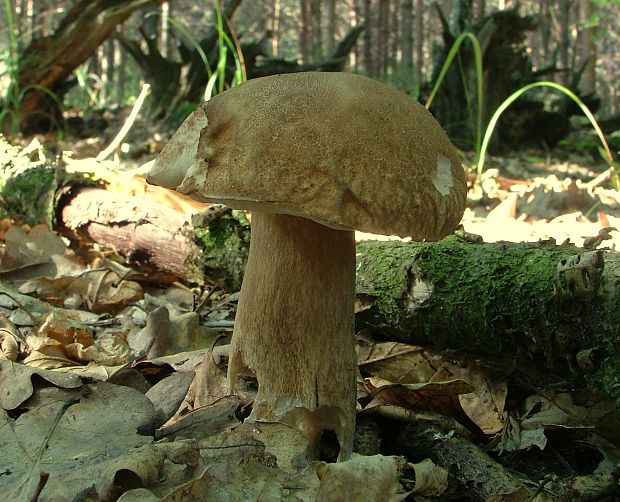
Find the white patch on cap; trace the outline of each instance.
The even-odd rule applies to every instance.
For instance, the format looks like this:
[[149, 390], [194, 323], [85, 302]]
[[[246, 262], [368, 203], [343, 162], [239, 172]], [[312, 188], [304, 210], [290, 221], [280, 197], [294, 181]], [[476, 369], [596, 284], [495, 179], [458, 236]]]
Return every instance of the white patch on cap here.
[[433, 175], [432, 182], [434, 186], [443, 196], [447, 196], [450, 192], [450, 189], [454, 186], [452, 174], [451, 162], [449, 158], [442, 154], [438, 154], [436, 170]]

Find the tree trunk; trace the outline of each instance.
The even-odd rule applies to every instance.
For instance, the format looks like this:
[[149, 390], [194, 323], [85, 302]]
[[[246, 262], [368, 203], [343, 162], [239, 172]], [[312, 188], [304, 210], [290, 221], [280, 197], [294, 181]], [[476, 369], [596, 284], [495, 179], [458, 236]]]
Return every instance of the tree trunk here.
[[587, 25], [587, 21], [593, 14], [593, 6], [591, 0], [580, 0], [579, 5], [579, 12], [580, 22], [586, 25], [581, 28], [579, 35], [579, 64], [585, 67], [580, 79], [578, 88], [581, 95], [593, 95], [596, 91], [596, 72], [597, 50], [594, 39], [595, 31], [595, 27]]
[[300, 36], [299, 40], [300, 46], [300, 50], [302, 62], [308, 64], [311, 59], [311, 45], [310, 34], [311, 12], [311, 0], [301, 0], [301, 9], [300, 32]]
[[476, 6], [475, 10], [474, 19], [477, 22], [481, 21], [485, 16], [486, 14], [486, 0], [477, 0], [476, 2]]
[[398, 35], [400, 24], [400, 8], [399, 1], [390, 2], [391, 9], [390, 14], [388, 39], [389, 49], [389, 55], [385, 69], [386, 74], [389, 72], [393, 73], [397, 66], [399, 60], [400, 48], [400, 38]]
[[47, 93], [33, 88], [35, 86], [53, 92], [60, 100], [66, 89], [63, 85], [72, 72], [89, 58], [112, 32], [118, 24], [124, 21], [134, 11], [160, 2], [163, 0], [134, 0], [109, 2], [109, 0], [79, 0], [65, 15], [52, 35], [34, 39], [27, 47], [20, 56], [19, 89], [29, 88], [20, 104], [21, 130], [26, 133], [45, 131], [62, 122], [59, 103], [51, 98]]
[[327, 0], [327, 4], [326, 13], [327, 17], [326, 42], [326, 51], [329, 55], [334, 49], [337, 37], [337, 28], [336, 5], [336, 0]]
[[[353, 58], [354, 60], [352, 65], [355, 72], [360, 72], [362, 67], [362, 55], [366, 44], [366, 40], [364, 36], [363, 44], [356, 44], [354, 48]], [[361, 8], [361, 0], [353, 0], [353, 26], [358, 27], [364, 27], [364, 19]]]
[[568, 85], [570, 77], [567, 70], [570, 68], [570, 48], [571, 18], [570, 11], [573, 0], [559, 0], [559, 12], [558, 19], [560, 30], [558, 46], [559, 58], [559, 62], [562, 69], [566, 71], [559, 76], [563, 84]]
[[29, 41], [32, 39], [32, 35], [36, 27], [37, 20], [36, 20], [34, 0], [26, 0], [26, 17], [28, 22], [27, 29], [28, 36], [27, 40]]
[[164, 57], [170, 57], [172, 50], [172, 45], [170, 37], [170, 32], [169, 21], [172, 16], [172, 4], [167, 0], [162, 2], [161, 8], [160, 25], [160, 51]]
[[322, 39], [322, 17], [321, 0], [310, 0], [310, 34], [311, 46], [310, 50], [311, 56], [311, 61], [315, 62], [321, 59], [323, 54]]
[[541, 66], [550, 53], [550, 47], [552, 36], [552, 21], [549, 0], [542, 0], [539, 5], [539, 17], [541, 21], [538, 26], [539, 26], [540, 43], [538, 45], [538, 66]]
[[[120, 48], [120, 43], [116, 43], [115, 46], [116, 56], [115, 60], [118, 61], [118, 67], [116, 72], [115, 93], [117, 103], [122, 106], [125, 104], [125, 94], [126, 72], [126, 58], [125, 51]], [[119, 25], [116, 29], [117, 35], [122, 29], [122, 25]]]
[[386, 72], [386, 64], [388, 57], [389, 20], [389, 0], [379, 0], [378, 15], [377, 34], [376, 53], [374, 75], [379, 76], [384, 76]]
[[110, 99], [113, 93], [112, 92], [113, 85], [115, 78], [115, 74], [116, 62], [115, 64], [116, 43], [113, 37], [111, 35], [105, 43], [104, 48], [103, 69], [102, 76], [101, 98], [104, 102]]
[[375, 76], [374, 53], [373, 48], [374, 38], [373, 33], [375, 29], [375, 26], [372, 19], [372, 12], [370, 0], [363, 0], [363, 18], [365, 27], [363, 41], [363, 57], [365, 73], [369, 76]]
[[403, 79], [407, 82], [412, 82], [414, 78], [413, 73], [413, 0], [401, 0], [401, 34], [400, 38], [401, 46], [401, 64], [403, 75]]
[[424, 55], [424, 21], [423, 23], [424, 15], [424, 4], [423, 0], [416, 0], [415, 23], [415, 39], [416, 57], [415, 61], [416, 67], [416, 81], [421, 87], [423, 79]]
[[280, 35], [281, 18], [280, 20], [281, 12], [281, 0], [273, 0], [273, 13], [270, 25], [272, 46], [272, 56], [275, 57], [279, 56], [280, 48], [279, 50], [281, 33]]

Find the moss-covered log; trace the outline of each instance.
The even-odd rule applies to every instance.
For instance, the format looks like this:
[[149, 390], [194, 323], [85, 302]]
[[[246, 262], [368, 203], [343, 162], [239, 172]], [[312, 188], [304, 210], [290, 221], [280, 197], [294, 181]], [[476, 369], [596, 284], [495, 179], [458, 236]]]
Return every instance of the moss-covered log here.
[[504, 243], [472, 244], [454, 236], [437, 243], [366, 242], [358, 245], [358, 269], [357, 284], [358, 304], [357, 322], [359, 327], [370, 326], [375, 332], [391, 338], [450, 350], [457, 354], [479, 356], [516, 365], [523, 364], [556, 371], [563, 375], [581, 375], [598, 371], [597, 381], [613, 394], [620, 394], [617, 350], [620, 327], [620, 255], [601, 251], [588, 251], [570, 246]]

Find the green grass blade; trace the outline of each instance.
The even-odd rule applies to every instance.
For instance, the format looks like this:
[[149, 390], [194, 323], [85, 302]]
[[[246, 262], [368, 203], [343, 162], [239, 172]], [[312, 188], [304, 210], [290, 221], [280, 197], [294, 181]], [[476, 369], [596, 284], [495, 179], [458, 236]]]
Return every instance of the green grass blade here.
[[218, 61], [216, 69], [216, 72], [218, 76], [218, 93], [223, 93], [225, 86], [225, 77], [227, 57], [227, 48], [224, 40], [225, 30], [224, 28], [221, 10], [218, 3], [215, 10], [216, 16], [216, 26], [218, 33]]
[[204, 96], [204, 100], [207, 101], [213, 97], [213, 92], [218, 76], [217, 72], [214, 72], [209, 79], [206, 87], [205, 90]]
[[476, 74], [477, 96], [477, 105], [476, 136], [475, 140], [476, 152], [479, 154], [481, 146], [482, 130], [483, 94], [483, 77], [482, 54], [480, 44], [476, 36], [470, 32], [463, 32], [457, 38], [450, 49], [427, 101], [425, 105], [427, 109], [429, 109], [453, 60], [458, 54], [460, 47], [465, 39], [469, 40], [472, 45], [474, 53], [474, 59]]
[[503, 101], [494, 113], [490, 120], [484, 135], [478, 159], [477, 170], [477, 176], [479, 180], [482, 173], [487, 149], [496, 125], [503, 112], [517, 99], [526, 92], [534, 88], [541, 87], [548, 87], [560, 91], [574, 101], [588, 119], [593, 127], [603, 147], [605, 153], [604, 158], [610, 165], [614, 164], [613, 155], [603, 133], [594, 116], [585, 104], [569, 89], [559, 84], [549, 81], [540, 81], [524, 86], [516, 91]]
[[168, 18], [168, 23], [183, 36], [188, 40], [198, 53], [204, 65], [206, 71], [209, 78], [211, 78], [213, 72], [211, 70], [207, 56], [202, 48], [199, 43], [185, 27], [182, 23], [171, 17]]
[[11, 0], [5, 0], [5, 9], [7, 17], [8, 27], [8, 35], [9, 65], [18, 68], [18, 57], [19, 57], [17, 45], [17, 38], [15, 34], [15, 25], [13, 15], [13, 9]]

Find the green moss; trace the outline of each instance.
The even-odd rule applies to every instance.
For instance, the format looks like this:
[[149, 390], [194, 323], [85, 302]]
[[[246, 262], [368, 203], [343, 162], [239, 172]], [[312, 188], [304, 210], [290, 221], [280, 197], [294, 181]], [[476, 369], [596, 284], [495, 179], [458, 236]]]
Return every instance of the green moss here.
[[[555, 274], [559, 260], [575, 254], [574, 248], [541, 248], [533, 245], [507, 246], [500, 243], [482, 246], [465, 243], [453, 238], [442, 241], [434, 246], [425, 244], [418, 255], [418, 262], [438, 289], [447, 293], [442, 297], [437, 297], [433, 305], [432, 319], [443, 318], [451, 319], [454, 324], [447, 326], [453, 333], [462, 337], [462, 347], [472, 344], [481, 348], [490, 342], [493, 347], [505, 348], [504, 338], [507, 332], [520, 332], [527, 340], [528, 350], [539, 344], [548, 345], [550, 333], [546, 326], [554, 323], [555, 309], [551, 307], [555, 294]], [[468, 323], [459, 325], [457, 320], [466, 318]], [[438, 268], [440, 263], [445, 265], [443, 269]], [[509, 338], [514, 344], [514, 337]]]
[[399, 242], [364, 242], [357, 245], [357, 265], [356, 294], [361, 298], [367, 297], [377, 302], [377, 308], [372, 309], [362, 316], [366, 321], [375, 326], [387, 329], [401, 325], [403, 314], [401, 300], [406, 292], [406, 282], [405, 277], [412, 260], [409, 245]]
[[0, 217], [7, 217], [14, 218], [20, 222], [32, 225], [44, 223], [51, 227], [53, 218], [55, 193], [58, 186], [55, 169], [52, 164], [48, 163], [41, 147], [37, 148], [31, 147], [23, 151], [4, 142], [0, 139]]
[[[358, 263], [358, 294], [374, 297], [375, 306], [357, 317], [364, 322], [388, 331], [393, 336], [420, 343], [431, 343], [438, 347], [465, 348], [481, 353], [506, 348], [522, 338], [520, 349], [547, 351], [552, 335], [546, 327], [555, 323], [557, 308], [563, 304], [555, 295], [555, 274], [559, 260], [576, 254], [575, 248], [559, 246], [549, 248], [534, 244], [470, 244], [453, 236], [436, 243], [362, 243], [358, 248], [362, 253]], [[425, 301], [420, 301], [419, 288], [431, 288], [432, 292]]]
[[620, 356], [616, 355], [603, 361], [599, 369], [590, 380], [598, 385], [606, 392], [615, 399], [616, 406], [620, 407]]
[[68, 185], [91, 185], [100, 184], [93, 173], [67, 173], [61, 163], [57, 163], [45, 150], [43, 146], [34, 141], [25, 148], [10, 145], [0, 137], [0, 218], [12, 218], [21, 223], [26, 223], [32, 226], [43, 222], [52, 228], [54, 222], [57, 199], [61, 193], [61, 188]]
[[232, 210], [224, 214], [210, 223], [207, 227], [195, 229], [197, 243], [202, 250], [202, 255], [199, 261], [199, 265], [206, 277], [220, 284], [228, 290], [235, 291], [240, 289], [243, 278], [243, 271], [249, 249], [250, 237], [250, 225], [243, 211]]

